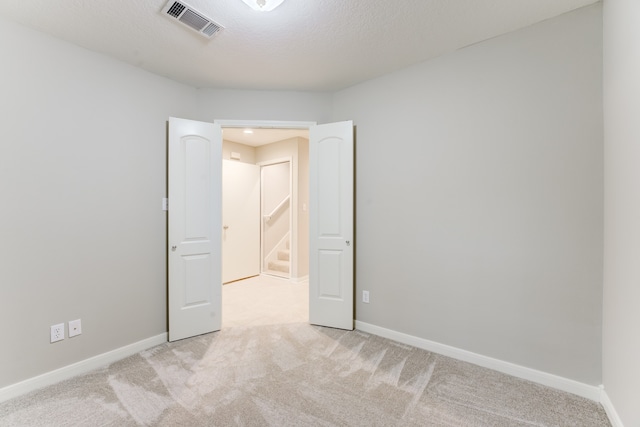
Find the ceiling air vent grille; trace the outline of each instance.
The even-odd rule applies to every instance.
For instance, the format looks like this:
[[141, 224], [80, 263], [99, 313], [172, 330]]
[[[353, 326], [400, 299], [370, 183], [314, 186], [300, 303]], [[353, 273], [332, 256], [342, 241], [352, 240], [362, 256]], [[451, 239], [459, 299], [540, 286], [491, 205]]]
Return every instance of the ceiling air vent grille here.
[[173, 2], [173, 4], [171, 5], [166, 13], [171, 16], [177, 19], [186, 8], [187, 7], [177, 2]]
[[179, 22], [197, 32], [207, 38], [211, 38], [216, 34], [223, 29], [223, 27], [192, 7], [181, 1], [170, 0], [163, 9], [163, 14]]
[[211, 37], [217, 33], [218, 31], [222, 30], [222, 27], [213, 22], [211, 22], [202, 30], [202, 34], [203, 33], [209, 37]]

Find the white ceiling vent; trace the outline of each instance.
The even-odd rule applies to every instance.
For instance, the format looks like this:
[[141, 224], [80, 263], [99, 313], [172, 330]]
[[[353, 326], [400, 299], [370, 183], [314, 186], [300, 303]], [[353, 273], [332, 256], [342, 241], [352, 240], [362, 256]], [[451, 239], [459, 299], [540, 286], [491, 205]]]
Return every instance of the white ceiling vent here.
[[207, 38], [211, 38], [224, 28], [222, 26], [187, 4], [181, 1], [169, 0], [162, 10], [163, 15], [176, 20]]

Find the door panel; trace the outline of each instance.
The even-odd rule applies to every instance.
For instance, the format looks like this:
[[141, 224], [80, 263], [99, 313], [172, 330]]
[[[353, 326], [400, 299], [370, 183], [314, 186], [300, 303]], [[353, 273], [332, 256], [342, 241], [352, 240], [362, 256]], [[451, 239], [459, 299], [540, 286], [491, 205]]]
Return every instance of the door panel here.
[[349, 121], [315, 126], [310, 128], [310, 279], [309, 283], [310, 297], [309, 315], [310, 323], [349, 330], [353, 329], [353, 306], [354, 288], [353, 265], [353, 170], [354, 164], [353, 123]]
[[210, 299], [210, 292], [211, 272], [209, 266], [211, 262], [210, 254], [203, 254], [199, 255], [187, 255], [181, 257], [182, 264], [182, 271], [184, 271], [185, 294], [184, 299], [184, 307], [191, 307], [197, 305], [206, 304]]
[[168, 222], [168, 267], [169, 287], [168, 292], [169, 340], [173, 341], [221, 329], [221, 317], [221, 131], [219, 125], [174, 118], [169, 119], [168, 188], [169, 205]]
[[318, 296], [324, 299], [333, 299], [339, 301], [343, 300], [343, 293], [344, 287], [342, 282], [341, 267], [341, 261], [343, 257], [343, 251], [318, 250]]
[[223, 159], [223, 199], [222, 203], [223, 213], [222, 250], [223, 257], [222, 270], [222, 282], [226, 283], [260, 274], [260, 167], [256, 165]]

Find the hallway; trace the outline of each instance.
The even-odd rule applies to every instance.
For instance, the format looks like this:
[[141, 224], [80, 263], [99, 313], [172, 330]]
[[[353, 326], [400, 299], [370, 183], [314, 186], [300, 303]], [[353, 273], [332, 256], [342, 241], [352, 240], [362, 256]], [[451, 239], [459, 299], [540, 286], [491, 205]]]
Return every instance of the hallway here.
[[270, 276], [257, 276], [223, 285], [222, 296], [222, 328], [235, 327], [256, 326], [292, 323], [308, 323], [309, 319], [308, 304], [308, 282], [300, 283], [292, 283], [286, 280]]

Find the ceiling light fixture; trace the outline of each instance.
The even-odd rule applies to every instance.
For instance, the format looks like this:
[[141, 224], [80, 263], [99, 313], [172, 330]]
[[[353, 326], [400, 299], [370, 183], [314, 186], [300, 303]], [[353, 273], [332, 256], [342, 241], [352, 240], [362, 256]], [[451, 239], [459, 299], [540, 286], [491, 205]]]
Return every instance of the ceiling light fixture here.
[[253, 9], [259, 11], [266, 12], [271, 11], [280, 5], [285, 0], [241, 0], [246, 4]]
[[245, 134], [253, 134], [253, 130], [251, 129], [244, 129], [243, 132]]

